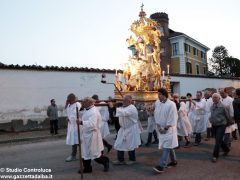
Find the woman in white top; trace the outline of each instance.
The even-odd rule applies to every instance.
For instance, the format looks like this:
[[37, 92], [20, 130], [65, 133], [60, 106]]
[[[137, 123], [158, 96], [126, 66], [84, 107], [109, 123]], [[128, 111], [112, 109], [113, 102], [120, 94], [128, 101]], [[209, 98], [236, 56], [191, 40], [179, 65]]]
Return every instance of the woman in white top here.
[[192, 132], [192, 127], [188, 117], [187, 114], [186, 104], [183, 102], [181, 102], [180, 105], [180, 107], [178, 111], [178, 119], [177, 128], [178, 136], [183, 136], [185, 138], [186, 142], [184, 147], [189, 147], [190, 143], [189, 136]]
[[[188, 101], [186, 103], [186, 108], [188, 117], [191, 124], [191, 127], [194, 127], [195, 126], [194, 119], [194, 104], [192, 102], [192, 95], [191, 93], [187, 93], [187, 99]], [[194, 131], [193, 133], [195, 133]]]

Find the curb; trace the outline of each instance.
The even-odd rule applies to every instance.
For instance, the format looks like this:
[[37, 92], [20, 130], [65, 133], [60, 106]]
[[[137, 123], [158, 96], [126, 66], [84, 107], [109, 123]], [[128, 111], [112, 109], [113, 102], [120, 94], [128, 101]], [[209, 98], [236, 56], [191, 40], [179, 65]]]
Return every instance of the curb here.
[[[7, 144], [11, 143], [24, 142], [39, 141], [47, 139], [56, 139], [65, 138], [67, 134], [65, 133], [63, 134], [55, 135], [51, 136], [53, 135], [42, 136], [32, 137], [28, 137], [13, 139], [3, 140], [2, 142], [0, 139], [0, 144]], [[110, 129], [109, 127], [110, 133], [115, 133], [115, 129], [114, 127], [110, 127]], [[142, 123], [142, 127], [144, 128], [148, 126], [147, 125], [146, 123]]]
[[35, 141], [47, 139], [54, 139], [66, 137], [66, 134], [60, 134], [62, 135], [48, 136], [41, 136], [35, 137], [23, 138], [15, 139], [11, 139], [0, 141], [0, 144], [14, 143], [19, 142], [24, 142]]

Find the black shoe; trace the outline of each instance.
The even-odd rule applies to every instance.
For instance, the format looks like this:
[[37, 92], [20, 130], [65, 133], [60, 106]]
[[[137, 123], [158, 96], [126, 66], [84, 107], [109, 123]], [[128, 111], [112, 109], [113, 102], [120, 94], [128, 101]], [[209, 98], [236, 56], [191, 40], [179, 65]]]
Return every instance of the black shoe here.
[[108, 149], [108, 153], [111, 151], [112, 147], [112, 145], [110, 145], [106, 148]]
[[194, 145], [195, 146], [199, 146], [200, 143], [195, 142]]
[[178, 146], [173, 149], [180, 149], [180, 145], [178, 145]]
[[[78, 173], [81, 174], [81, 170], [79, 170]], [[84, 171], [83, 172], [84, 174]]]
[[152, 144], [149, 142], [148, 142], [144, 145], [147, 147], [148, 147]]
[[158, 173], [163, 173], [164, 172], [164, 168], [160, 166], [156, 166], [153, 168], [155, 172], [156, 171]]
[[177, 165], [177, 161], [173, 162], [171, 162], [167, 164], [167, 168], [176, 167]]
[[233, 137], [233, 140], [238, 140], [238, 138], [237, 137]]
[[109, 169], [109, 159], [104, 165], [104, 172], [107, 172]]
[[183, 139], [183, 137], [182, 136], [178, 136], [178, 141], [182, 141]]
[[223, 156], [228, 156], [229, 151], [227, 151], [223, 153]]
[[[88, 169], [84, 169], [83, 172], [84, 173], [92, 173], [92, 168]], [[78, 173], [81, 174], [81, 171], [79, 169]]]
[[158, 144], [159, 142], [160, 141], [156, 140], [151, 143], [153, 144]]
[[184, 148], [186, 148], [190, 147], [190, 141], [187, 141], [184, 146]]

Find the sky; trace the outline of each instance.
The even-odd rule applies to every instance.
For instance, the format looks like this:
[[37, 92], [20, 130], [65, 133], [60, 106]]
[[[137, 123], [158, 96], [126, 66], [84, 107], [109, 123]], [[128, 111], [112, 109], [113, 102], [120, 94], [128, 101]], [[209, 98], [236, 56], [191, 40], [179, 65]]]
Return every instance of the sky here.
[[239, 48], [240, 38], [239, 34], [240, 30], [240, 0], [203, 0], [199, 1], [187, 0], [169, 0], [165, 1], [161, 0], [122, 0], [118, 1], [110, 0], [0, 0], [0, 62], [7, 64], [31, 65], [35, 64], [45, 66], [67, 66], [112, 69], [121, 68], [121, 64], [126, 62], [130, 53], [127, 47], [126, 39], [131, 35], [129, 29], [133, 21], [138, 19], [141, 4], [144, 3], [144, 9], [148, 17], [152, 14], [158, 12], [164, 12], [168, 14], [169, 18], [169, 27], [175, 31], [182, 32], [195, 39], [210, 48], [208, 54], [208, 58], [212, 56], [212, 52], [215, 47], [219, 45], [225, 46], [231, 56], [240, 59], [240, 52]]

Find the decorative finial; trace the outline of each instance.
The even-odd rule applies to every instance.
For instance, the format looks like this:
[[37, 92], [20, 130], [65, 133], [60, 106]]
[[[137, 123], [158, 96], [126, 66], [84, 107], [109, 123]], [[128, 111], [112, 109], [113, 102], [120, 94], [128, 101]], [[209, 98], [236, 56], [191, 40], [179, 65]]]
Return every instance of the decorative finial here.
[[142, 3], [141, 7], [140, 5], [141, 9], [141, 10], [139, 14], [139, 17], [142, 18], [146, 16], [146, 14], [143, 10], [143, 8], [144, 4]]
[[141, 11], [143, 11], [144, 4], [142, 3], [143, 4], [139, 7], [141, 7]]

